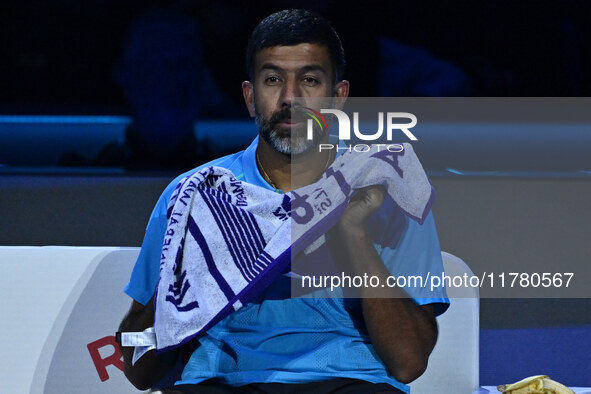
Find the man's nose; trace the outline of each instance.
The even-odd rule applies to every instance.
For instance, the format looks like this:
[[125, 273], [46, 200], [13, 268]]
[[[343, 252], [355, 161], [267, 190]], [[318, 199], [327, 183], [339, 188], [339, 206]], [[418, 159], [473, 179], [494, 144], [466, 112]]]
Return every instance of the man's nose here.
[[294, 80], [290, 81], [287, 81], [284, 85], [281, 93], [280, 104], [281, 107], [290, 107], [293, 105], [297, 98], [301, 97], [301, 92], [299, 84]]

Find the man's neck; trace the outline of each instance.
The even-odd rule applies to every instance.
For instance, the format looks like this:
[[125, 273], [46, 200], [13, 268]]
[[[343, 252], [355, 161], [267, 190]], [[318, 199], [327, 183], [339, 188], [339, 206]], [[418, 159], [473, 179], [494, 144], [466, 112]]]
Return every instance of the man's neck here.
[[334, 159], [332, 150], [319, 152], [315, 149], [307, 153], [301, 155], [293, 156], [286, 155], [278, 152], [260, 137], [257, 149], [257, 165], [262, 176], [270, 185], [276, 189], [286, 192], [308, 185], [317, 181]]

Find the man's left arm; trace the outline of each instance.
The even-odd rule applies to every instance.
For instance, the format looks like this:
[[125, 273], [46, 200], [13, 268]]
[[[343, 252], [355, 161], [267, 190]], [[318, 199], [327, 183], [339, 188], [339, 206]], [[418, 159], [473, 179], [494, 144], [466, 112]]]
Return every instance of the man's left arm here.
[[[401, 383], [408, 383], [418, 378], [426, 369], [429, 356], [435, 345], [437, 338], [437, 325], [432, 305], [418, 306], [403, 289], [377, 286], [377, 288], [367, 287], [356, 289], [362, 299], [362, 309], [365, 322], [374, 348], [392, 375]], [[381, 204], [384, 198], [384, 192], [378, 187], [362, 189], [349, 204], [336, 228], [337, 238], [340, 242], [339, 254], [340, 268], [352, 275], [364, 275], [369, 273], [380, 278], [380, 283], [385, 284], [390, 274], [377, 252], [369, 236], [365, 226], [367, 219]]]

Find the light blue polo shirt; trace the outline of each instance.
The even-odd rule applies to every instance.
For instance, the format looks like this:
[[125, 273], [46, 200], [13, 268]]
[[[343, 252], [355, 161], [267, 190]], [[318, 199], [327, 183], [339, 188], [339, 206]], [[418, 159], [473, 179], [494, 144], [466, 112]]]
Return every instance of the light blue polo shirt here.
[[[409, 387], [395, 380], [388, 372], [374, 350], [364, 326], [360, 302], [356, 299], [322, 298], [291, 298], [290, 277], [280, 276], [253, 300], [215, 325], [199, 340], [200, 344], [185, 367], [179, 384], [198, 383], [207, 379], [214, 379], [233, 386], [239, 386], [257, 382], [301, 383], [341, 378], [359, 379], [375, 383], [387, 383], [409, 393]], [[443, 270], [440, 247], [431, 212], [422, 225], [406, 217], [395, 206], [384, 204], [371, 218], [372, 223], [368, 226], [377, 251], [391, 273], [395, 275], [439, 275]], [[166, 217], [167, 206], [174, 189], [180, 180], [196, 170], [192, 170], [174, 179], [160, 197], [150, 218], [140, 253], [125, 292], [135, 300], [145, 305], [153, 296], [159, 277], [160, 255], [167, 222]], [[217, 166], [229, 169], [238, 179], [273, 190], [259, 173], [256, 162], [257, 137], [245, 151], [217, 159], [200, 167]], [[443, 313], [449, 304], [444, 288], [433, 293], [425, 289], [415, 289], [411, 296], [418, 305], [433, 303], [437, 314]]]

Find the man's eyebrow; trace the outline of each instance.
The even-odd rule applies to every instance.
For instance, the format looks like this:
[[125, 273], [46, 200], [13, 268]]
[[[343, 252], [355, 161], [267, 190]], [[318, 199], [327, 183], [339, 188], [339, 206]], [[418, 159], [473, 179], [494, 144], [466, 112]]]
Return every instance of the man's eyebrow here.
[[319, 65], [308, 65], [303, 67], [298, 71], [303, 74], [304, 73], [315, 71], [321, 72], [325, 74], [327, 74], [327, 72], [325, 68]]
[[[298, 73], [302, 74], [314, 71], [323, 72], [321, 73], [327, 74], [327, 72], [325, 68], [320, 65], [312, 64], [313, 65], [308, 65], [304, 66], [298, 70]], [[283, 71], [285, 70], [281, 67], [275, 64], [271, 63], [265, 63], [260, 67], [259, 71], [271, 70], [272, 71]]]
[[264, 63], [259, 69], [259, 71], [269, 70], [278, 71], [283, 71], [283, 69], [277, 65], [272, 63]]

